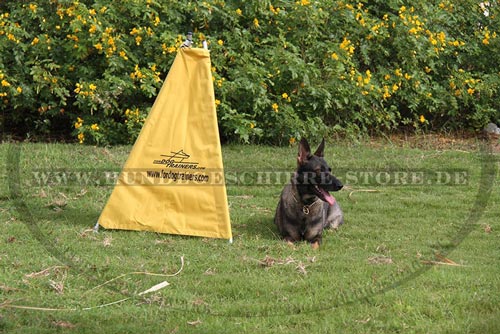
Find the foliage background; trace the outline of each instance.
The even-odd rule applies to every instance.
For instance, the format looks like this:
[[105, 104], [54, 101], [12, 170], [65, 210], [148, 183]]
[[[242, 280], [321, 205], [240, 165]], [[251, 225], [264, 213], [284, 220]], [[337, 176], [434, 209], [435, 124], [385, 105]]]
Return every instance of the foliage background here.
[[207, 40], [211, 52], [217, 109], [222, 138], [226, 140], [280, 144], [292, 143], [300, 136], [328, 136], [334, 133], [351, 136], [404, 129], [444, 131], [462, 129], [480, 130], [489, 121], [500, 122], [499, 100], [500, 74], [499, 22], [497, 1], [481, 2], [475, 0], [410, 2], [397, 0], [351, 1], [326, 0], [322, 1], [233, 1], [211, 0], [204, 1], [106, 0], [86, 1], [43, 0], [39, 1], [0, 1], [0, 107], [3, 129], [18, 135], [71, 138], [82, 143], [107, 144], [133, 143], [187, 31], [193, 31], [195, 47]]

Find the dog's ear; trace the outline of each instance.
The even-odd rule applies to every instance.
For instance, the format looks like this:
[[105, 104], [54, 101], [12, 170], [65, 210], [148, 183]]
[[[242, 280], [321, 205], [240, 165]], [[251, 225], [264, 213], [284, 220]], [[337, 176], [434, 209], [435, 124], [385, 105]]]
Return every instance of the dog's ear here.
[[311, 153], [310, 147], [306, 139], [304, 138], [300, 139], [299, 148], [297, 160], [299, 165], [301, 165], [305, 163], [309, 157]]
[[324, 152], [325, 142], [324, 137], [322, 141], [323, 142], [321, 142], [316, 151], [314, 154], [315, 156], [322, 157], [324, 156]]

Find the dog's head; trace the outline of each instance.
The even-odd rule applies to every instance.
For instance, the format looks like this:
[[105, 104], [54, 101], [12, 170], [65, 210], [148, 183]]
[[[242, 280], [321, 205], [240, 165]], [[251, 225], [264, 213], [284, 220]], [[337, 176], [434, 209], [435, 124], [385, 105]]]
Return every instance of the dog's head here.
[[295, 179], [297, 188], [301, 197], [305, 198], [315, 196], [333, 206], [335, 199], [330, 195], [329, 191], [339, 191], [344, 186], [336, 177], [331, 174], [331, 169], [324, 158], [324, 149], [325, 143], [324, 138], [314, 154], [311, 154], [310, 147], [306, 139], [302, 138], [299, 144], [299, 150], [297, 159], [298, 163], [298, 166]]

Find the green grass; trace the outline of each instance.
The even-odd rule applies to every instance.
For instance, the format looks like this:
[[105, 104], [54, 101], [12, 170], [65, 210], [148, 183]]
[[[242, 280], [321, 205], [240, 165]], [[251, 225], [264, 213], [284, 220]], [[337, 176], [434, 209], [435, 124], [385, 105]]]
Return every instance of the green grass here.
[[[280, 240], [272, 221], [281, 186], [274, 181], [267, 185], [230, 184], [227, 188], [234, 239], [233, 245], [223, 240], [101, 229], [97, 235], [91, 231], [113, 187], [91, 182], [54, 182], [39, 187], [35, 173], [42, 171], [93, 171], [95, 176], [104, 171], [119, 171], [131, 147], [100, 148], [60, 144], [0, 144], [1, 167], [0, 180], [0, 217], [2, 226], [0, 240], [0, 331], [12, 333], [42, 333], [55, 331], [81, 333], [333, 333], [500, 333], [500, 223], [498, 155], [488, 156], [479, 150], [415, 148], [387, 143], [353, 145], [343, 142], [327, 146], [327, 160], [341, 178], [353, 181], [360, 171], [417, 171], [433, 175], [439, 171], [467, 171], [467, 185], [439, 184], [427, 177], [424, 184], [381, 186], [372, 178], [369, 183], [350, 184], [351, 189], [334, 194], [344, 210], [346, 223], [338, 232], [326, 232], [321, 248], [315, 251], [303, 243], [292, 249]], [[259, 171], [292, 172], [295, 166], [296, 148], [284, 148], [232, 145], [223, 147], [224, 164], [227, 172], [252, 175]], [[168, 277], [129, 274], [100, 287], [109, 280], [134, 271], [173, 274], [180, 268], [182, 256], [185, 265], [179, 275]], [[171, 283], [168, 287], [139, 298], [137, 294], [165, 280]], [[428, 265], [422, 261], [441, 261], [436, 252], [460, 265]], [[83, 310], [129, 297], [127, 301], [106, 307]], [[54, 311], [12, 308], [13, 306], [62, 309]], [[351, 190], [378, 190], [373, 192]]]

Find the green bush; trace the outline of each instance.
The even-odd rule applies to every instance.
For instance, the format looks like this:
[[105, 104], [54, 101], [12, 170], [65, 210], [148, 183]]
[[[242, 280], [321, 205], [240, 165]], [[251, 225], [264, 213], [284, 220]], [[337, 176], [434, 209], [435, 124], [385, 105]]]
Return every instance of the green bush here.
[[0, 95], [4, 121], [9, 130], [34, 135], [69, 135], [83, 143], [112, 144], [133, 142], [137, 135], [183, 39], [182, 33], [193, 30], [196, 47], [207, 39], [211, 53], [218, 116], [222, 136], [228, 140], [286, 144], [301, 136], [323, 136], [337, 133], [350, 135], [405, 128], [431, 130], [480, 129], [489, 121], [500, 122], [500, 61], [498, 4], [495, 0], [481, 6], [474, 0], [436, 2], [427, 0], [405, 5], [399, 0], [377, 1], [225, 1], [219, 0], [197, 1], [113, 1], [107, 0], [85, 1], [44, 0], [35, 2], [0, 2]]

